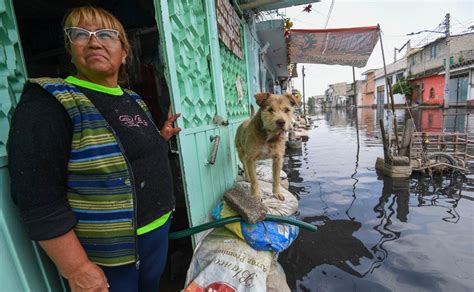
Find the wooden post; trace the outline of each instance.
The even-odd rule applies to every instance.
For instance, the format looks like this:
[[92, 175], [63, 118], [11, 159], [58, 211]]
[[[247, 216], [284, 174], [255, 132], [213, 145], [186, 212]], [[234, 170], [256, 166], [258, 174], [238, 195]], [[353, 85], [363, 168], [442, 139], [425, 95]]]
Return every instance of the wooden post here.
[[396, 144], [396, 148], [397, 154], [398, 154], [400, 150], [400, 146], [398, 134], [397, 123], [395, 111], [394, 106], [394, 100], [392, 91], [391, 84], [387, 78], [387, 73], [385, 59], [383, 45], [380, 27], [378, 24], [379, 39], [380, 39], [382, 55], [383, 62], [384, 72], [385, 83], [387, 84], [387, 90], [390, 97], [392, 113], [393, 115], [394, 131]]
[[414, 125], [413, 118], [412, 120], [411, 118], [406, 121], [402, 139], [400, 152], [399, 155], [402, 156], [408, 156], [410, 159], [410, 146], [412, 134], [414, 131]]
[[382, 139], [384, 154], [384, 159], [385, 163], [391, 163], [390, 155], [389, 153], [388, 146], [388, 142], [386, 136], [383, 119], [380, 119], [379, 122], [381, 131]]
[[302, 66], [302, 85], [303, 89], [302, 104], [302, 109], [303, 117], [306, 117], [305, 98], [305, 68], [306, 67]]
[[355, 75], [355, 67], [352, 67], [353, 79], [353, 85], [354, 99], [353, 103], [354, 101], [354, 105], [356, 108], [356, 112], [357, 110], [357, 89]]
[[356, 131], [357, 137], [357, 154], [359, 154], [360, 146], [359, 136], [358, 119], [357, 97], [357, 89], [355, 77], [355, 69], [356, 68], [352, 67], [353, 77], [353, 86], [354, 98], [355, 116]]

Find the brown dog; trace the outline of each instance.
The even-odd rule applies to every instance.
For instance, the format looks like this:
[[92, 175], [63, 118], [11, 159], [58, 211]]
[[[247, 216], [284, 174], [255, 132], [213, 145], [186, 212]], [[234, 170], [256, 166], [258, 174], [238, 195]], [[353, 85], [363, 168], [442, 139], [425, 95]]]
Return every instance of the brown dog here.
[[245, 174], [245, 179], [251, 182], [251, 193], [260, 198], [260, 191], [256, 174], [256, 161], [266, 159], [273, 158], [273, 163], [272, 172], [273, 176], [272, 189], [275, 196], [281, 200], [285, 200], [280, 190], [280, 174], [283, 164], [283, 158], [287, 137], [286, 132], [290, 129], [294, 107], [300, 102], [299, 98], [289, 94], [281, 95], [275, 95], [268, 93], [259, 93], [255, 95], [256, 101], [260, 108], [254, 117], [243, 122], [238, 128], [236, 133], [235, 142], [239, 157], [243, 165]]

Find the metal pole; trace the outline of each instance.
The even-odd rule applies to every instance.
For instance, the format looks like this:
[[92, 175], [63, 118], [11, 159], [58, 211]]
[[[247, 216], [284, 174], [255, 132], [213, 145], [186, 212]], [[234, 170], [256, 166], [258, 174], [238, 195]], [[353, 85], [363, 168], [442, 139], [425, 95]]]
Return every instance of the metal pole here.
[[303, 114], [304, 118], [306, 116], [305, 101], [305, 69], [303, 65], [302, 68], [302, 73], [303, 89]]
[[400, 149], [398, 133], [396, 116], [394, 106], [394, 100], [391, 85], [387, 77], [387, 73], [385, 59], [383, 45], [380, 27], [378, 24], [379, 37], [381, 46], [381, 47], [384, 71], [384, 76], [386, 85], [388, 93], [390, 97], [392, 113], [393, 117], [394, 128], [397, 154], [399, 153]]
[[397, 48], [394, 48], [394, 64], [396, 61]]
[[449, 41], [450, 31], [450, 15], [448, 12], [445, 17], [445, 25], [446, 31], [445, 29], [446, 37], [446, 48], [445, 69], [445, 78], [444, 99], [444, 108], [449, 108], [449, 104], [450, 90], [449, 86], [450, 80], [450, 45]]

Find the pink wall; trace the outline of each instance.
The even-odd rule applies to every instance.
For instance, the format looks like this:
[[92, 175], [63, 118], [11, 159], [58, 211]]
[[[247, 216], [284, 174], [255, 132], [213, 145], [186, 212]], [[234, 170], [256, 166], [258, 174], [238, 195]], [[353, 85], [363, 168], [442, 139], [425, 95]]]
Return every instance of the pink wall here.
[[372, 106], [375, 104], [374, 97], [374, 72], [369, 72], [367, 75], [367, 81], [363, 87], [362, 98], [362, 104], [357, 106]]
[[[423, 83], [423, 87], [421, 104], [428, 105], [443, 105], [444, 101], [444, 75], [434, 75], [425, 77], [413, 80], [411, 85], [415, 86]], [[433, 89], [434, 95], [430, 96], [432, 91]]]

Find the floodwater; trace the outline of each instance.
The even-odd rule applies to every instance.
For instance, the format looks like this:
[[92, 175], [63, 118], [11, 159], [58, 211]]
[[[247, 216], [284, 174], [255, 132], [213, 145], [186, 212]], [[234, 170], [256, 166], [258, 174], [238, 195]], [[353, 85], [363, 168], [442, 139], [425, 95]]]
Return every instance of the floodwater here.
[[[286, 154], [285, 170], [290, 179], [290, 191], [299, 197], [299, 210], [298, 219], [317, 225], [320, 229], [314, 233], [302, 230], [296, 241], [279, 258], [292, 291], [474, 291], [474, 176], [449, 176], [432, 180], [424, 176], [413, 177], [404, 181], [394, 181], [378, 176], [375, 170], [375, 159], [383, 154], [378, 121], [381, 117], [387, 122], [391, 120], [387, 111], [371, 109], [358, 109], [358, 136], [356, 129], [355, 114], [353, 110], [337, 110], [315, 113], [312, 117], [314, 128], [309, 131], [309, 138], [300, 151], [291, 151]], [[420, 109], [410, 113], [398, 109], [396, 113], [399, 124], [403, 125], [406, 118], [413, 115], [417, 131], [462, 130], [466, 119], [470, 119], [469, 132], [474, 134], [474, 115], [443, 116], [443, 109]], [[474, 165], [469, 168], [474, 172]]]

